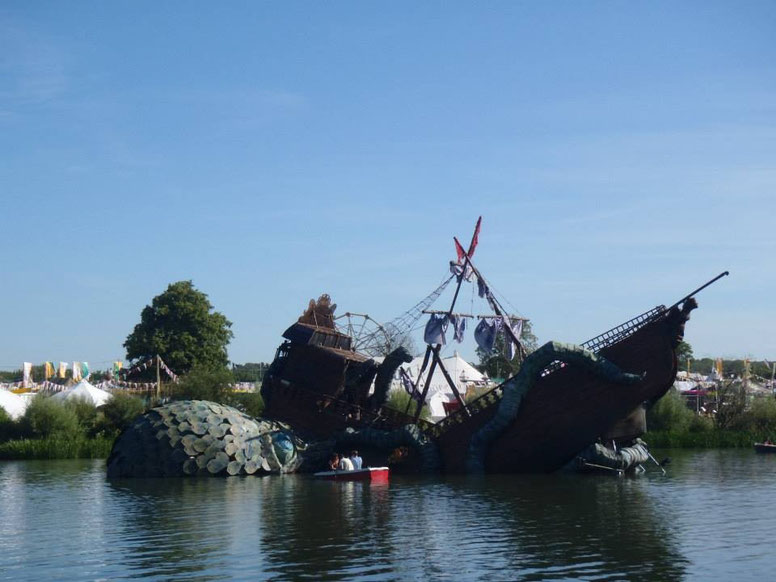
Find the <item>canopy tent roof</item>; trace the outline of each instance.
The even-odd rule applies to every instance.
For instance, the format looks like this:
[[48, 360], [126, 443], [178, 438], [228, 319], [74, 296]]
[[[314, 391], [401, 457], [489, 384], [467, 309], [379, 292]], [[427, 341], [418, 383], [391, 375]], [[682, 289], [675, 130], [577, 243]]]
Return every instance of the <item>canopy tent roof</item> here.
[[26, 407], [26, 403], [24, 399], [18, 395], [3, 389], [0, 389], [0, 408], [4, 409], [12, 419], [16, 420], [24, 414]]
[[98, 407], [103, 405], [113, 396], [108, 392], [97, 388], [85, 380], [81, 380], [79, 383], [67, 389], [52, 396], [52, 398], [60, 400], [67, 400], [82, 399], [92, 403]]
[[[470, 384], [476, 384], [483, 385], [489, 382], [489, 378], [463, 359], [456, 351], [452, 356], [442, 358], [443, 365], [454, 382], [462, 397]], [[437, 368], [431, 381], [426, 401], [430, 409], [432, 419], [445, 416], [442, 402], [448, 402], [454, 400], [454, 395], [442, 372]], [[415, 358], [410, 362], [401, 366], [413, 382], [417, 382], [423, 362], [424, 357], [420, 356]], [[391, 384], [391, 390], [404, 390], [398, 371]], [[430, 361], [424, 373], [424, 381], [427, 376], [430, 366]], [[373, 358], [380, 363], [383, 358]]]
[[[454, 355], [442, 359], [443, 364], [461, 394], [465, 392], [469, 384], [474, 383], [482, 384], [488, 382], [488, 377], [480, 372], [455, 352]], [[432, 395], [438, 392], [450, 393], [452, 398], [452, 391], [440, 369], [436, 369], [427, 394]], [[401, 367], [415, 383], [418, 379], [424, 358], [420, 356]], [[424, 373], [424, 380], [428, 373], [430, 366], [430, 361]], [[394, 382], [396, 387], [402, 386], [397, 377]]]

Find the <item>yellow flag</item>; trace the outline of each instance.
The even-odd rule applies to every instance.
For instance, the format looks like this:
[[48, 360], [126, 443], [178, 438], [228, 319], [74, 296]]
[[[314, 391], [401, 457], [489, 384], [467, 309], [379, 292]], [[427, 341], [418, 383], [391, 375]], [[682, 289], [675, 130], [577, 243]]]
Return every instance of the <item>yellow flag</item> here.
[[49, 361], [45, 362], [45, 379], [47, 380], [55, 374], [53, 363]]

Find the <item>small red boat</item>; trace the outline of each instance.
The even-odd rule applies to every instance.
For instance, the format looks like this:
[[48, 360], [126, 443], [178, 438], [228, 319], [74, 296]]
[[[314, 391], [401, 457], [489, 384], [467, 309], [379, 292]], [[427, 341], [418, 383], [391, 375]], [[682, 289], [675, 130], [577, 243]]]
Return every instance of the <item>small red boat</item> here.
[[362, 469], [349, 471], [347, 470], [325, 471], [314, 473], [314, 477], [318, 479], [340, 481], [368, 481], [381, 483], [382, 482], [388, 482], [389, 478], [389, 467], [368, 467]]

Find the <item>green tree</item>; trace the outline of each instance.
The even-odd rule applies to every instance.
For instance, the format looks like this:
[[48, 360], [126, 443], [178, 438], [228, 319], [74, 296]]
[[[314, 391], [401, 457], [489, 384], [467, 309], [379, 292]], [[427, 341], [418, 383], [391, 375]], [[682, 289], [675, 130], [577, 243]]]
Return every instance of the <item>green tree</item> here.
[[235, 381], [232, 372], [225, 367], [217, 368], [210, 368], [197, 366], [181, 378], [180, 382], [172, 385], [172, 398], [176, 400], [206, 400], [226, 404], [231, 404], [232, 389], [231, 384]]
[[145, 411], [145, 406], [141, 398], [117, 391], [113, 396], [102, 408], [103, 417], [99, 427], [102, 432], [107, 435], [114, 435], [119, 433], [132, 424], [135, 419]]
[[[522, 362], [517, 354], [513, 360], [507, 359], [506, 346], [506, 342], [503, 334], [499, 334], [496, 339], [493, 351], [488, 353], [478, 347], [476, 353], [479, 359], [479, 363], [478, 368], [492, 378], [508, 378], [516, 374], [519, 369]], [[527, 355], [534, 351], [538, 346], [538, 340], [532, 330], [532, 326], [530, 321], [524, 321], [522, 331], [520, 338]]]
[[[393, 390], [389, 392], [385, 405], [385, 406], [403, 413], [408, 412], [406, 413], [413, 417], [417, 410], [417, 402], [411, 399], [410, 395], [405, 390]], [[421, 410], [420, 418], [427, 421], [430, 417], [430, 409], [428, 405], [424, 404]]]
[[671, 388], [667, 393], [656, 402], [647, 412], [647, 425], [650, 430], [661, 430], [666, 431], [670, 430], [678, 432], [685, 432], [689, 429], [694, 417], [696, 416], [694, 412], [688, 408], [684, 398], [680, 393]]
[[691, 345], [687, 342], [681, 341], [676, 348], [677, 358], [681, 360], [686, 360], [687, 358], [694, 359], [693, 350]]
[[191, 281], [180, 281], [169, 285], [166, 291], [153, 298], [151, 305], [147, 305], [141, 312], [141, 320], [127, 338], [124, 344], [127, 360], [149, 359], [158, 354], [173, 371], [179, 374], [186, 373], [195, 367], [210, 369], [224, 368], [228, 365], [227, 346], [233, 335], [230, 322], [223, 314], [216, 312], [205, 294], [195, 289]]

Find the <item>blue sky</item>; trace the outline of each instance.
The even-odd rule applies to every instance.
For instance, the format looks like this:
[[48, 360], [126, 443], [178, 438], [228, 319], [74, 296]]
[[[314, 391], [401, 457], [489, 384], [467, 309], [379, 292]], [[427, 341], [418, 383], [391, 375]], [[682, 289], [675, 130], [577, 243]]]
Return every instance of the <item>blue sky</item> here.
[[[453, 255], [452, 235], [468, 240], [477, 215], [484, 218], [476, 263], [519, 313], [531, 319], [539, 339], [580, 342], [660, 303], [669, 304], [726, 268], [732, 275], [703, 293], [686, 335], [698, 355], [776, 359], [774, 251], [776, 247], [776, 3], [697, 2], [476, 3], [201, 3], [4, 2], [0, 7], [0, 210], [2, 214], [0, 367], [19, 367], [23, 361], [88, 360], [94, 366], [125, 355], [121, 345], [147, 303], [171, 282], [190, 278], [235, 325], [229, 357], [236, 362], [270, 360], [286, 326], [296, 318], [309, 298], [328, 291], [340, 307], [387, 322], [435, 288]], [[466, 288], [463, 306], [481, 312]], [[459, 348], [468, 358], [474, 355], [469, 342]]]

